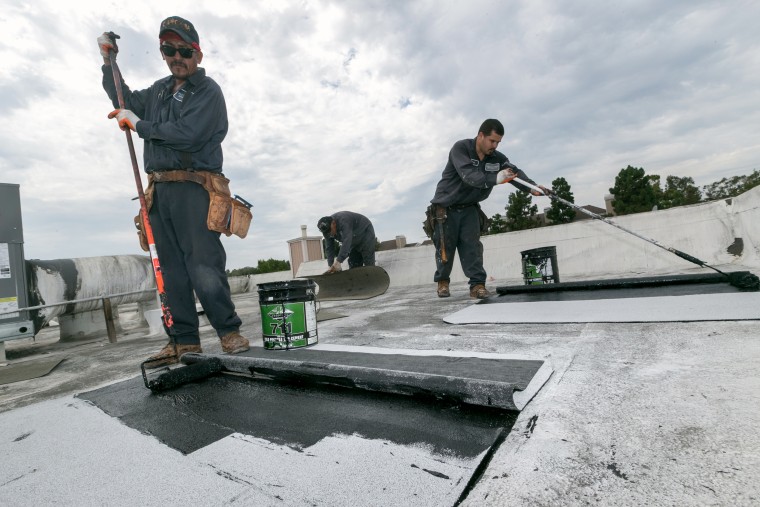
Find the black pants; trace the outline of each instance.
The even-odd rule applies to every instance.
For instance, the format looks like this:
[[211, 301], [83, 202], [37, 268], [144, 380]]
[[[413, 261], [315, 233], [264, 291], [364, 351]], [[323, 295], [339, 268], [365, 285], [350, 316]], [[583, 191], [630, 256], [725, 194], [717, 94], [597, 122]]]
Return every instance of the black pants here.
[[359, 244], [352, 246], [348, 259], [349, 267], [350, 268], [365, 266], [375, 266], [375, 258], [376, 238], [374, 229], [371, 225], [363, 235]]
[[433, 235], [433, 242], [436, 248], [436, 270], [433, 281], [449, 281], [454, 259], [455, 251], [458, 251], [461, 265], [464, 273], [469, 279], [469, 286], [481, 284], [485, 285], [487, 275], [483, 265], [483, 248], [480, 238], [480, 219], [477, 206], [473, 205], [461, 209], [447, 208], [447, 218], [443, 226], [447, 263], [443, 263], [441, 259], [441, 248], [440, 239], [441, 227], [437, 222]]
[[198, 319], [195, 300], [197, 296], [210, 322], [220, 337], [238, 330], [242, 323], [235, 311], [225, 270], [226, 253], [220, 239], [220, 233], [209, 231], [206, 225], [209, 201], [208, 192], [200, 185], [193, 182], [166, 182], [156, 184], [149, 218], [153, 231], [159, 260], [162, 270], [169, 308], [175, 324], [167, 332], [180, 344], [200, 344]]

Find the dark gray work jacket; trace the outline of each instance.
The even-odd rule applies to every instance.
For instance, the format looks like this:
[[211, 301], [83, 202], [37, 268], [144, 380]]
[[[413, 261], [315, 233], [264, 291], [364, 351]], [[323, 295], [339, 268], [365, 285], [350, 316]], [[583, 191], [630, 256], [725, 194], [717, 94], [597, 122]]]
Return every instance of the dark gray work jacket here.
[[[205, 75], [205, 69], [199, 68], [188, 79], [180, 90], [172, 94], [173, 76], [168, 76], [157, 81], [147, 89], [132, 91], [121, 79], [121, 83], [125, 106], [141, 119], [135, 127], [138, 135], [144, 140], [144, 170], [149, 173], [162, 170], [191, 169], [222, 172], [223, 158], [221, 144], [228, 130], [228, 120], [225, 100], [220, 87], [215, 81]], [[111, 67], [103, 65], [103, 85], [115, 108], [119, 105]]]
[[[456, 142], [450, 151], [447, 163], [431, 203], [446, 207], [457, 205], [474, 204], [487, 199], [496, 183], [496, 176], [509, 160], [504, 154], [498, 151], [479, 160], [476, 150], [475, 139], [467, 139]], [[520, 179], [535, 184], [523, 171], [518, 170], [517, 175]], [[514, 186], [525, 191], [531, 191], [528, 187], [512, 182]]]

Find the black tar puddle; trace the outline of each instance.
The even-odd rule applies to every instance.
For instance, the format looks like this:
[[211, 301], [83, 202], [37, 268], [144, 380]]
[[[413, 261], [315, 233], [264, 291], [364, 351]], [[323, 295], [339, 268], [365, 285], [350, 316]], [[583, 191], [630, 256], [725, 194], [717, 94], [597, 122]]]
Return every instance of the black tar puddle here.
[[385, 440], [401, 445], [423, 445], [440, 454], [472, 458], [489, 449], [505, 431], [510, 430], [517, 416], [517, 412], [448, 403], [437, 400], [325, 386], [306, 386], [240, 377], [226, 374], [212, 377], [200, 382], [188, 384], [164, 393], [154, 394], [145, 387], [140, 377], [78, 395], [128, 426], [155, 437], [165, 444], [185, 454], [190, 453], [236, 432], [263, 439], [299, 450], [309, 447], [329, 436], [337, 434], [357, 434], [367, 439]]

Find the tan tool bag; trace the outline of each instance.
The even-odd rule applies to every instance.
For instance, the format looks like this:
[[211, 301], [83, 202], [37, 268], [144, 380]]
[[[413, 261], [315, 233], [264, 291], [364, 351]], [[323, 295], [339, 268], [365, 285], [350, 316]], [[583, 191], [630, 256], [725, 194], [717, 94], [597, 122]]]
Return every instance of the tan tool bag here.
[[220, 174], [212, 173], [206, 173], [206, 183], [205, 187], [209, 193], [209, 209], [207, 219], [207, 226], [210, 230], [222, 233], [228, 236], [233, 234], [241, 238], [245, 238], [249, 229], [252, 218], [252, 214], [248, 207], [236, 199], [232, 198], [229, 188], [229, 180]]

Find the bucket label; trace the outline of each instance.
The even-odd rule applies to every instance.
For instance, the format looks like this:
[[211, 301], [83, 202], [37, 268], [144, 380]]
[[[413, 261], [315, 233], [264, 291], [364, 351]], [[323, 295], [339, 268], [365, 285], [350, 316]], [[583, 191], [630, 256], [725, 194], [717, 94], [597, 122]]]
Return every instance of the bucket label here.
[[264, 344], [264, 349], [275, 349], [296, 348], [314, 344], [318, 342], [316, 312], [314, 300], [305, 302], [266, 304], [261, 304], [262, 327]]
[[551, 263], [549, 258], [541, 259], [524, 258], [523, 261], [523, 271], [525, 283], [529, 285], [538, 284], [553, 283], [553, 272]]

